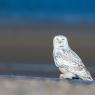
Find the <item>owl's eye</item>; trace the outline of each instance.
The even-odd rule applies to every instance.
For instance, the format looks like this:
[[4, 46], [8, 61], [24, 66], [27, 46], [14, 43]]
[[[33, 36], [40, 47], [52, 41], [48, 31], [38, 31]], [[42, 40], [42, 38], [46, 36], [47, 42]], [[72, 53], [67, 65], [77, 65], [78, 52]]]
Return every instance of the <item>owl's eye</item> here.
[[58, 40], [60, 39], [56, 38], [57, 41], [60, 41]]
[[64, 40], [63, 38], [62, 40]]

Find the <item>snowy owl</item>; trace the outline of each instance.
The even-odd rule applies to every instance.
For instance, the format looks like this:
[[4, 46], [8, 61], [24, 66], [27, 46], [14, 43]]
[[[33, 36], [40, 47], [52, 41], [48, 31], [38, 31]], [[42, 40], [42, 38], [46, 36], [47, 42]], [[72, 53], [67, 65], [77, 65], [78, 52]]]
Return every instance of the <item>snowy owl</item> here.
[[68, 41], [66, 37], [62, 35], [58, 35], [54, 37], [53, 42], [53, 56], [55, 64], [59, 69], [60, 70], [62, 74], [60, 74], [60, 77], [61, 79], [66, 78], [72, 79], [78, 77], [79, 79], [86, 80], [93, 80], [90, 73], [87, 70], [85, 66], [80, 58], [70, 47], [68, 43]]

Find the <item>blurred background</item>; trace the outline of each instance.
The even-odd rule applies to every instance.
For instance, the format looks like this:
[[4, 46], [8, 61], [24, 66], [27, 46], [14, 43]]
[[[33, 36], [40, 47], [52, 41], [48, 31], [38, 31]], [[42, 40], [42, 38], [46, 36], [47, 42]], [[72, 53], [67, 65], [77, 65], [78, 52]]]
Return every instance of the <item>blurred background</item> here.
[[52, 53], [53, 48], [52, 41], [53, 37], [56, 35], [62, 34], [68, 37], [71, 48], [78, 53], [78, 54], [82, 59], [84, 63], [92, 74], [93, 74], [94, 77], [95, 69], [95, 57], [94, 59], [95, 52], [94, 50], [95, 48], [95, 1], [93, 0], [26, 0], [0, 0], [0, 74], [3, 75], [23, 75], [39, 77], [39, 76], [48, 77], [58, 77], [60, 73], [58, 69], [55, 65], [53, 60]]

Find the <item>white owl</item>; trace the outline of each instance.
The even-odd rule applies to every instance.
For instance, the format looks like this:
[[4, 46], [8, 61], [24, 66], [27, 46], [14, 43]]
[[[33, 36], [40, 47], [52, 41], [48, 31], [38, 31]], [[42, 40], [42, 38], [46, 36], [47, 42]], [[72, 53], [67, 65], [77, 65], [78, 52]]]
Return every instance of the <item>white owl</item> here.
[[68, 41], [66, 37], [62, 35], [57, 35], [59, 36], [55, 36], [53, 40], [53, 48], [54, 46], [53, 53], [54, 61], [56, 66], [58, 67], [62, 74], [60, 74], [60, 77], [61, 79], [66, 78], [70, 78], [70, 79], [78, 77], [79, 78], [83, 80], [93, 80], [90, 73], [88, 72], [85, 66], [80, 58], [70, 47], [68, 43]]

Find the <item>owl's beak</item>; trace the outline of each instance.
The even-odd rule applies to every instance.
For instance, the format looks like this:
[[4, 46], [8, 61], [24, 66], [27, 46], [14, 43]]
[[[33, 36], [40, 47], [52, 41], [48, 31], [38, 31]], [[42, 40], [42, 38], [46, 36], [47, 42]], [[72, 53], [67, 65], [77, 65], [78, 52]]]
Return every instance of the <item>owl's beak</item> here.
[[63, 41], [59, 41], [60, 45], [62, 42]]

